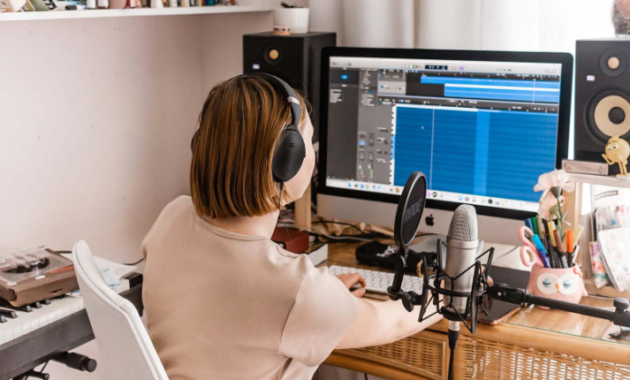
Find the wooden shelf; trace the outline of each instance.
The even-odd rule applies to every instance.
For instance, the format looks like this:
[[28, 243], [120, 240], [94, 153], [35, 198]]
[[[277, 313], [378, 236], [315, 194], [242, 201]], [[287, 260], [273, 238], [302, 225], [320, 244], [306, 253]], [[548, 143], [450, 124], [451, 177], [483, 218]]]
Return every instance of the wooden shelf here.
[[273, 9], [271, 7], [247, 5], [227, 6], [218, 5], [216, 6], [190, 7], [168, 8], [115, 9], [68, 11], [28, 12], [20, 12], [0, 13], [0, 21], [50, 20], [61, 19], [107, 18], [112, 17], [126, 17], [159, 16], [194, 15], [213, 14], [242, 13], [269, 12]]
[[624, 188], [630, 188], [630, 180], [623, 180], [619, 179], [614, 176], [603, 176], [584, 174], [570, 173], [570, 182], [581, 183], [585, 183], [597, 185], [602, 185], [611, 187]]

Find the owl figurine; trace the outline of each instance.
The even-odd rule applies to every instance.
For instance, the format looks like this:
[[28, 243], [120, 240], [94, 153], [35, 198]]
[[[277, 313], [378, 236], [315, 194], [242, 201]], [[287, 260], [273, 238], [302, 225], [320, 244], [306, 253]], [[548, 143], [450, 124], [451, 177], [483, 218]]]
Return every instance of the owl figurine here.
[[626, 141], [622, 139], [618, 136], [612, 136], [608, 142], [605, 148], [605, 153], [601, 155], [609, 165], [619, 164], [618, 165], [621, 173], [616, 176], [619, 177], [623, 177], [627, 178], [628, 174], [627, 169], [628, 159], [630, 155], [630, 145]]
[[570, 268], [545, 268], [538, 265], [533, 265], [531, 271], [529, 283], [527, 289], [530, 294], [573, 303], [579, 303], [582, 297], [588, 295], [583, 282], [582, 273], [578, 266]]

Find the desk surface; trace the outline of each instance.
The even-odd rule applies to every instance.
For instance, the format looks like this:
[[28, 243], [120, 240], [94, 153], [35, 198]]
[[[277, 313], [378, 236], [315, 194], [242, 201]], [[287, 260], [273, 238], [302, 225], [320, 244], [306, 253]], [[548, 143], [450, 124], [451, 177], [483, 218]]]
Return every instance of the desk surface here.
[[[590, 317], [582, 316], [556, 310], [544, 310], [537, 307], [523, 308], [513, 316], [503, 323], [496, 326], [479, 325], [475, 335], [471, 335], [462, 328], [462, 334], [484, 339], [492, 337], [495, 341], [498, 335], [506, 335], [506, 343], [512, 343], [516, 344], [516, 340], [521, 339], [536, 348], [553, 350], [557, 345], [558, 351], [578, 356], [586, 343], [590, 349], [598, 349], [598, 354], [593, 359], [606, 360], [613, 360], [609, 355], [613, 355], [617, 358], [624, 357], [615, 362], [622, 364], [630, 364], [630, 338], [619, 341], [610, 338], [608, 334], [619, 329], [610, 322]], [[347, 266], [368, 269], [388, 270], [361, 264], [355, 259], [355, 249], [363, 243], [334, 243], [329, 246], [329, 257], [325, 264]], [[612, 307], [612, 299], [605, 299], [590, 297], [584, 297], [581, 303], [586, 305], [600, 307]], [[428, 329], [443, 333], [447, 331], [447, 324], [444, 320]], [[568, 351], [573, 352], [567, 352], [567, 345], [571, 346]], [[554, 332], [558, 335], [548, 335]], [[625, 346], [623, 350], [618, 349]]]

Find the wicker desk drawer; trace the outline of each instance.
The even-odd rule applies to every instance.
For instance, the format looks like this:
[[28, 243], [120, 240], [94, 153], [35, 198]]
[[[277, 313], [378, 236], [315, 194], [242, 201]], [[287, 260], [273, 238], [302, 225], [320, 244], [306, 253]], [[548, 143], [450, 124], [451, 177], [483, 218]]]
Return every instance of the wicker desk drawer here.
[[424, 379], [434, 379], [439, 380], [447, 378], [447, 339], [445, 334], [437, 333], [428, 331], [424, 331], [416, 335], [390, 344], [379, 346], [374, 346], [360, 349], [344, 350], [339, 350], [335, 352], [346, 356], [365, 360], [395, 369], [401, 370], [408, 373], [418, 375], [409, 378]]
[[[630, 380], [630, 366], [603, 362], [586, 358], [554, 353], [484, 340], [466, 337], [459, 340], [457, 349], [455, 354], [454, 377], [459, 380], [504, 380], [546, 379], [553, 380]], [[584, 352], [584, 356], [588, 356], [589, 352]]]

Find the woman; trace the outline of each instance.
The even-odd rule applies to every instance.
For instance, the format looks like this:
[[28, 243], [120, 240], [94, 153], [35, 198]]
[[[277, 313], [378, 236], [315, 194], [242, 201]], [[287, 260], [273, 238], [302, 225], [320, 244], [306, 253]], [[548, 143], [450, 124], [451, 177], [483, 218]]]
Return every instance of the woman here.
[[315, 161], [312, 143], [313, 128], [302, 100], [299, 96], [299, 131], [305, 143], [304, 159], [296, 174], [285, 183], [277, 183], [272, 161], [276, 144], [296, 113], [292, 111], [281, 83], [266, 77], [241, 75], [220, 84], [211, 90], [200, 116], [200, 126], [194, 141], [190, 178], [191, 196], [178, 197], [165, 208], [143, 242], [143, 251], [146, 261], [143, 297], [150, 336], [171, 379], [310, 379], [317, 368], [335, 348], [354, 348], [388, 343], [416, 333], [435, 322], [438, 316], [420, 325], [417, 313], [407, 313], [400, 303], [367, 301], [361, 298], [365, 290], [348, 291], [356, 283], [366, 286], [359, 274], [334, 277], [325, 268], [315, 269], [307, 257], [285, 251], [270, 240], [278, 218], [279, 206], [300, 198], [309, 185]]

